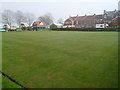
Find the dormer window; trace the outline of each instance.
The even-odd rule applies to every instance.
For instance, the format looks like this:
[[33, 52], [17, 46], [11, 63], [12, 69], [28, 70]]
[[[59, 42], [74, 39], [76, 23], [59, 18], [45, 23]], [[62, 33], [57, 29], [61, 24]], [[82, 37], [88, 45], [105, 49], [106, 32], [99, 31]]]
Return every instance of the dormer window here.
[[41, 22], [40, 25], [44, 25], [45, 24]]

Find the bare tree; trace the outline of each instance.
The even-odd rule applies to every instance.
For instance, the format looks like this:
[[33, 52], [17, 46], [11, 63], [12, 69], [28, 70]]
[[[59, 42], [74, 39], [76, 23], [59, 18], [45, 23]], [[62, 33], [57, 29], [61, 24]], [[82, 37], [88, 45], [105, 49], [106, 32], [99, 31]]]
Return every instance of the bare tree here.
[[2, 23], [8, 25], [9, 25], [10, 29], [11, 27], [11, 26], [14, 22], [14, 12], [10, 10], [3, 10], [2, 15]]
[[29, 26], [29, 28], [35, 19], [35, 15], [32, 13], [26, 12], [28, 13], [25, 13], [26, 18], [26, 22]]
[[63, 19], [61, 18], [59, 18], [57, 22], [57, 23], [62, 24], [63, 24]]
[[43, 21], [48, 25], [52, 24], [53, 22], [53, 17], [51, 13], [48, 13], [43, 16], [42, 17], [42, 21]]
[[18, 26], [21, 27], [19, 26], [27, 20], [24, 19], [26, 19], [23, 12], [19, 11], [18, 10], [15, 14], [15, 19]]

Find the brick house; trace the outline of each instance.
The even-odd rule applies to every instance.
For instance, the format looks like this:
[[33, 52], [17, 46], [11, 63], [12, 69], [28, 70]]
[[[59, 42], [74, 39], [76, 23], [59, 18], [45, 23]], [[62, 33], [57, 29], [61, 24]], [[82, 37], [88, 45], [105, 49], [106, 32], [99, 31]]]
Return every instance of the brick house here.
[[[120, 16], [120, 11], [119, 10], [109, 11], [104, 10], [104, 14], [103, 15], [104, 19], [104, 23], [108, 24], [110, 28], [111, 27], [115, 27], [114, 28], [117, 26], [116, 25], [112, 23], [114, 22], [119, 18], [116, 17]], [[116, 20], [114, 20], [115, 18]], [[114, 25], [115, 25], [115, 26], [114, 26]]]
[[85, 24], [84, 19], [87, 17], [85, 16], [78, 16], [75, 20], [75, 27], [77, 28], [84, 27], [84, 22]]
[[75, 23], [75, 27], [84, 27], [88, 28], [95, 27], [95, 20], [94, 22], [95, 18], [95, 15], [88, 15], [90, 16], [84, 15], [86, 16], [80, 16], [76, 18]]
[[112, 28], [116, 28], [120, 27], [120, 16], [116, 16], [118, 17], [113, 18], [111, 24]]
[[64, 26], [69, 27], [75, 27], [75, 20], [77, 16], [75, 17], [69, 17], [66, 21], [65, 19]]
[[65, 26], [69, 27], [67, 26], [71, 27], [82, 28], [84, 27], [85, 28], [91, 28], [96, 27], [96, 24], [103, 24], [103, 15], [97, 15], [93, 14], [95, 15], [91, 15], [79, 16], [78, 15], [75, 17], [71, 17], [66, 20], [65, 19], [64, 26]]

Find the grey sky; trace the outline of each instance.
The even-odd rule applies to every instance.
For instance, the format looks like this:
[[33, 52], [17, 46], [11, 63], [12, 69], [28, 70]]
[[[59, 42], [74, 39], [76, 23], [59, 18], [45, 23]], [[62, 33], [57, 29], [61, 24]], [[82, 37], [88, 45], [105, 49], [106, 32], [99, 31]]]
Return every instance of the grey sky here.
[[18, 0], [18, 2], [14, 2], [14, 0], [10, 0], [10, 2], [7, 1], [9, 0], [4, 0], [4, 2], [0, 2], [0, 7], [2, 10], [7, 9], [9, 9], [15, 11], [20, 10], [24, 12], [31, 12], [33, 13], [38, 17], [45, 14], [45, 13], [49, 13], [48, 12], [52, 14], [54, 18], [55, 23], [58, 19], [59, 18], [63, 18], [63, 20], [64, 20], [70, 16], [77, 15], [77, 14], [81, 16], [81, 15], [85, 15], [85, 14], [89, 15], [96, 14], [103, 14], [103, 10], [111, 11], [112, 10], [118, 9], [118, 1], [120, 0], [98, 0], [100, 1], [94, 0], [65, 0], [45, 0], [41, 1], [35, 0], [26, 0], [26, 2], [23, 0], [20, 1]]

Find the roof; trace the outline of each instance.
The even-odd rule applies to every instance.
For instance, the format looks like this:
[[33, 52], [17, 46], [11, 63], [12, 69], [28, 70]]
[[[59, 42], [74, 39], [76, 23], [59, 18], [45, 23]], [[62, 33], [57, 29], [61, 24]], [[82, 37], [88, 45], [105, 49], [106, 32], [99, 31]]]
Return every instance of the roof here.
[[36, 21], [32, 24], [36, 25], [34, 24], [38, 25], [40, 22], [40, 21]]
[[79, 21], [85, 19], [85, 16], [79, 16], [74, 20], [78, 20]]
[[103, 17], [102, 13], [101, 15], [96, 15], [95, 18], [98, 19], [102, 19]]
[[70, 17], [69, 20], [74, 21], [76, 18], [77, 17]]
[[88, 15], [90, 16], [84, 15], [86, 16], [78, 16], [75, 20], [81, 21], [82, 20], [90, 20], [94, 18], [96, 16], [94, 15]]
[[120, 16], [118, 16], [114, 18], [113, 17], [112, 21], [118, 19], [120, 20]]
[[116, 14], [116, 10], [114, 11], [108, 11], [104, 12], [108, 15], [106, 16], [111, 16], [112, 17]]
[[[36, 21], [33, 23], [33, 26], [39, 26], [40, 25], [40, 23], [43, 23], [43, 25], [47, 25], [43, 22], [42, 21]], [[41, 26], [42, 26], [42, 25]]]
[[85, 20], [86, 19], [89, 20], [95, 18], [95, 15], [89, 15], [91, 16], [86, 16]]

